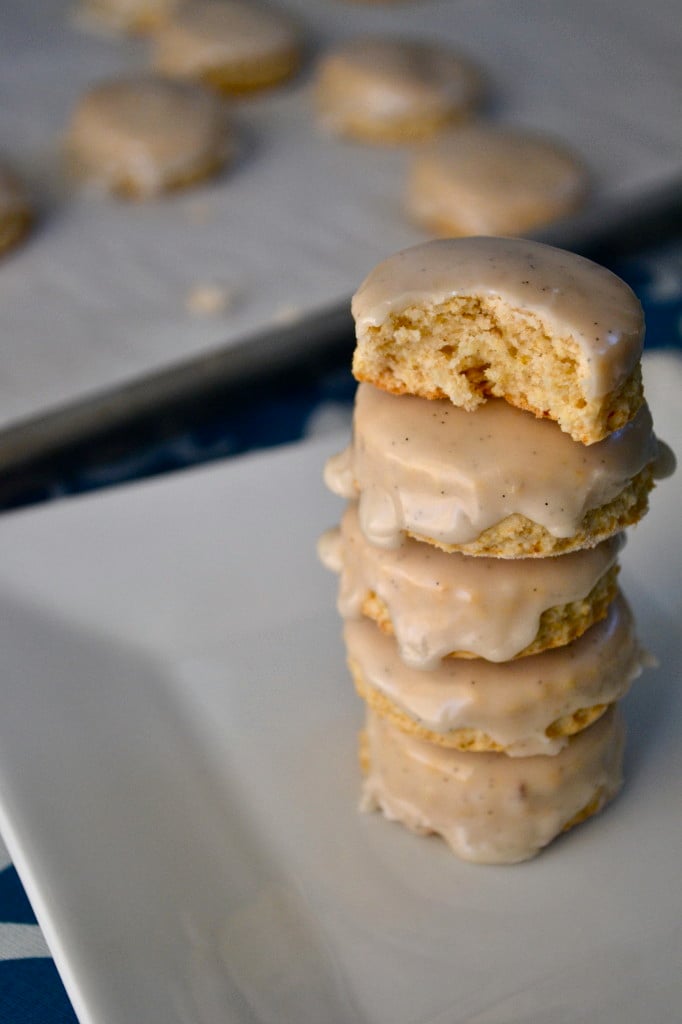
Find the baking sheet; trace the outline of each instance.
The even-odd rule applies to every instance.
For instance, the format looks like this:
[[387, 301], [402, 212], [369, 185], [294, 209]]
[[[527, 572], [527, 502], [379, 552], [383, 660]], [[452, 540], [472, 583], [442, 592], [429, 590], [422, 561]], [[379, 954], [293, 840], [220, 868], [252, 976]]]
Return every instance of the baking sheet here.
[[[403, 217], [401, 198], [408, 155], [404, 151], [359, 146], [329, 139], [317, 131], [311, 114], [310, 71], [318, 54], [332, 41], [369, 30], [447, 39], [468, 52], [489, 72], [494, 94], [491, 116], [501, 121], [545, 129], [575, 145], [586, 157], [594, 175], [593, 223], [615, 205], [628, 209], [682, 173], [680, 121], [682, 23], [676, 1], [660, 0], [646, 6], [609, 0], [429, 0], [391, 5], [354, 4], [336, 0], [287, 0], [307, 28], [308, 69], [292, 87], [235, 105], [233, 117], [240, 142], [239, 161], [216, 182], [157, 202], [128, 204], [73, 188], [60, 174], [60, 137], [74, 103], [91, 81], [146, 67], [149, 44], [83, 31], [71, 0], [15, 0], [3, 7], [0, 36], [0, 149], [28, 176], [40, 209], [40, 220], [30, 242], [0, 263], [0, 428], [5, 462], [133, 412], [158, 399], [205, 380], [269, 366], [271, 360], [313, 345], [343, 322], [348, 297], [371, 266], [390, 252], [423, 238]], [[228, 301], [222, 314], [199, 317], [187, 307], [192, 289], [208, 284], [223, 288]]]

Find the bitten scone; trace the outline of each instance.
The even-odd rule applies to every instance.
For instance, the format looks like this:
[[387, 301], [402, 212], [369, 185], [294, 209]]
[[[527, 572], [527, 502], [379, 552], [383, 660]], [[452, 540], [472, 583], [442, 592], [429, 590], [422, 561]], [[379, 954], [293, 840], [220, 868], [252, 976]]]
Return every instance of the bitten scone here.
[[257, 2], [242, 0], [196, 0], [181, 8], [156, 36], [153, 57], [153, 64], [159, 72], [172, 77], [198, 79], [222, 93], [237, 94], [272, 87], [294, 75], [299, 68], [301, 57], [301, 43], [298, 25], [284, 12]]
[[668, 448], [654, 436], [650, 412], [645, 402], [627, 424], [590, 447], [579, 444], [550, 420], [539, 420], [499, 399], [492, 399], [477, 409], [475, 417], [446, 399], [430, 400], [407, 395], [397, 396], [367, 384], [360, 384], [355, 397], [352, 443], [325, 466], [325, 483], [338, 496], [359, 501], [359, 519], [364, 535], [374, 544], [391, 548], [400, 544], [404, 534], [467, 554], [514, 558], [555, 555], [594, 545], [640, 519], [646, 511], [654, 478], [664, 472]]
[[315, 88], [316, 111], [321, 125], [329, 131], [365, 142], [400, 143], [426, 138], [449, 123], [464, 119], [480, 101], [483, 90], [481, 74], [469, 60], [440, 46], [424, 42], [391, 38], [367, 37], [346, 42], [325, 55], [318, 65]]
[[617, 557], [623, 541], [619, 535], [595, 547], [552, 558], [517, 560], [465, 556], [456, 552], [447, 553], [431, 545], [408, 539], [397, 549], [379, 548], [368, 543], [360, 529], [356, 509], [351, 503], [345, 511], [339, 530], [331, 530], [320, 540], [320, 557], [327, 567], [340, 574], [338, 609], [344, 619], [366, 616], [395, 636], [402, 660], [413, 668], [434, 669], [443, 656], [480, 657], [497, 663], [570, 643], [607, 614], [608, 606], [616, 595]]
[[408, 177], [406, 200], [407, 210], [417, 223], [436, 234], [448, 236], [490, 235], [521, 235], [569, 215], [583, 206], [588, 192], [588, 176], [582, 160], [566, 147], [548, 138], [513, 129], [479, 124], [464, 127], [436, 141], [431, 148], [416, 155]]
[[159, 28], [173, 11], [177, 9], [182, 0], [81, 0], [84, 11], [104, 27], [121, 32], [134, 34], [151, 32]]
[[610, 271], [576, 255], [528, 240], [481, 237], [437, 240], [399, 252], [377, 266], [364, 281], [352, 300], [357, 342], [352, 365], [355, 378], [396, 394], [411, 394], [431, 399], [446, 398], [470, 412], [491, 396], [503, 397], [511, 404], [557, 422], [561, 428], [582, 444], [593, 444], [631, 420], [643, 402], [640, 362], [644, 332], [642, 309], [632, 290]]
[[0, 164], [0, 255], [16, 245], [27, 235], [33, 218], [31, 205], [27, 195], [19, 179], [5, 167]]
[[568, 744], [569, 737], [588, 727], [626, 693], [648, 660], [636, 639], [632, 615], [624, 599], [619, 595], [609, 607], [608, 615], [571, 644], [505, 663], [446, 658], [429, 673], [404, 665], [394, 640], [367, 620], [347, 620], [343, 628], [348, 663], [358, 693], [371, 708], [405, 732], [441, 746], [474, 752], [497, 751], [515, 757], [556, 754]]
[[618, 709], [614, 707], [592, 726], [576, 735], [557, 755], [514, 758], [498, 753], [467, 753], [433, 744], [408, 734], [369, 709], [361, 756], [364, 767], [363, 802], [366, 810], [379, 808], [388, 819], [399, 821], [416, 833], [439, 833], [461, 859], [483, 863], [513, 863], [529, 859], [561, 833], [599, 811], [621, 789], [624, 730]]
[[230, 139], [225, 110], [220, 100], [193, 83], [177, 82], [146, 76], [106, 81], [90, 89], [81, 100], [74, 111], [66, 139], [66, 152], [69, 165], [76, 175], [127, 197], [142, 198], [202, 181], [220, 170], [230, 153]]

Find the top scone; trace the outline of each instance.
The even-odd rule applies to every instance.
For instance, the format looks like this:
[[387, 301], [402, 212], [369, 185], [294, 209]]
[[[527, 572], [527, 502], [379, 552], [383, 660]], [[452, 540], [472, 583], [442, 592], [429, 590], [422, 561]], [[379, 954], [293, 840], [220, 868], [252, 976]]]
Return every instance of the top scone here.
[[399, 252], [377, 266], [360, 286], [351, 303], [358, 339], [353, 361], [354, 377], [396, 394], [411, 394], [431, 399], [448, 397], [455, 405], [471, 411], [491, 396], [502, 397], [511, 404], [557, 422], [560, 428], [585, 445], [597, 442], [629, 421], [643, 402], [640, 362], [645, 327], [641, 307], [631, 288], [609, 271], [580, 256], [533, 241], [503, 238], [471, 237], [437, 240]]

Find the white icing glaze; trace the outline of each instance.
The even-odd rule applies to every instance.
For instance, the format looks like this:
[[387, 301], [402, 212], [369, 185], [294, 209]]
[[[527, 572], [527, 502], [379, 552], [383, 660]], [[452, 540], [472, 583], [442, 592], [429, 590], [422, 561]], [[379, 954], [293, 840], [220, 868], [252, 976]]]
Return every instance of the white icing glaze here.
[[326, 548], [341, 545], [334, 562], [342, 564], [338, 602], [339, 613], [345, 618], [360, 618], [363, 602], [370, 591], [382, 599], [388, 610], [402, 659], [415, 668], [435, 668], [441, 658], [452, 652], [468, 652], [495, 662], [506, 661], [516, 656], [535, 640], [543, 611], [585, 598], [605, 572], [614, 564], [623, 541], [619, 535], [593, 548], [551, 558], [516, 560], [464, 556], [458, 553], [446, 553], [430, 545], [409, 539], [398, 549], [383, 549], [369, 544], [360, 530], [356, 506], [349, 505], [342, 520], [338, 542], [331, 535]]
[[399, 656], [395, 641], [368, 620], [347, 620], [343, 631], [349, 658], [365, 684], [383, 695], [416, 723], [439, 735], [461, 729], [479, 730], [503, 747], [508, 756], [553, 755], [567, 745], [569, 737], [547, 735], [547, 728], [559, 718], [596, 705], [609, 704], [623, 697], [647, 660], [636, 640], [631, 612], [621, 596], [611, 606], [607, 617], [570, 645], [498, 665], [484, 660], [445, 659], [430, 673], [406, 666]]
[[587, 175], [582, 163], [575, 155], [548, 138], [489, 124], [466, 125], [439, 140], [427, 151], [416, 154], [408, 182], [407, 205], [417, 220], [429, 226], [436, 226], [445, 234], [474, 235], [521, 234], [575, 210], [582, 202], [587, 192]]
[[367, 716], [369, 771], [363, 785], [362, 807], [366, 810], [380, 809], [388, 819], [399, 821], [417, 833], [440, 833], [457, 856], [463, 859], [480, 863], [514, 863], [530, 858], [557, 836], [567, 824], [597, 797], [601, 805], [615, 794], [621, 786], [624, 728], [616, 707], [611, 709], [594, 725], [571, 739], [570, 743], [554, 757], [509, 758], [505, 754], [469, 753], [443, 748], [404, 733], [371, 711]]
[[298, 46], [298, 32], [293, 22], [285, 13], [271, 7], [242, 0], [195, 0], [179, 10], [172, 20], [157, 34], [154, 55], [154, 64], [159, 70], [181, 76], [193, 76], [209, 68], [267, 59]]
[[572, 337], [582, 355], [585, 393], [592, 399], [608, 394], [626, 379], [640, 359], [645, 328], [640, 304], [631, 289], [613, 273], [583, 257], [539, 243], [521, 239], [479, 237], [435, 240], [394, 254], [372, 270], [353, 297], [352, 308], [359, 342], [371, 327], [380, 326], [391, 314], [397, 314], [411, 305], [438, 305], [455, 296], [496, 296], [513, 307], [533, 312], [543, 320], [558, 337]]
[[224, 107], [220, 100], [193, 84], [141, 76], [108, 81], [94, 87], [85, 94], [74, 112], [67, 139], [67, 147], [78, 169], [106, 185], [116, 187], [123, 177], [134, 181], [136, 190], [142, 195], [152, 195], [184, 175], [222, 161], [227, 153], [227, 125]]
[[446, 400], [432, 401], [412, 396], [395, 396], [367, 384], [360, 384], [356, 397], [351, 448], [328, 461], [324, 479], [331, 490], [347, 499], [359, 496], [360, 523], [367, 538], [374, 544], [391, 547], [400, 544], [402, 530], [445, 544], [464, 544], [476, 539], [483, 531], [516, 512], [541, 525], [556, 539], [574, 536], [587, 512], [613, 500], [642, 468], [656, 459], [658, 448], [648, 407], [642, 406], [634, 419], [602, 441], [587, 447], [575, 441], [550, 420], [539, 420], [499, 399], [490, 400], [470, 414]]
[[342, 554], [341, 536], [338, 528], [331, 528], [322, 534], [317, 543], [317, 550], [318, 556], [324, 567], [333, 572], [340, 573], [343, 565]]
[[321, 62], [318, 70], [317, 93], [318, 107], [326, 125], [333, 129], [341, 128], [354, 119], [381, 124], [401, 123], [405, 118], [420, 118], [442, 120], [462, 113], [477, 100], [481, 88], [480, 77], [471, 64], [459, 56], [433, 44], [390, 38], [368, 38], [354, 40], [327, 54]]

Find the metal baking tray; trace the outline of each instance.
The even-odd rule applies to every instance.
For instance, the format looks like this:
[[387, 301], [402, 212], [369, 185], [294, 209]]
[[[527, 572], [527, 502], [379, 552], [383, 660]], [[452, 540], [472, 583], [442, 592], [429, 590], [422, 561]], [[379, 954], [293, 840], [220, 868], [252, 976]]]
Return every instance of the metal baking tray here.
[[[679, 223], [682, 162], [680, 118], [682, 23], [673, 0], [658, 0], [647, 7], [624, 0], [425, 0], [391, 5], [353, 4], [338, 0], [280, 0], [299, 15], [307, 40], [306, 70], [292, 86], [232, 106], [239, 157], [220, 179], [191, 191], [146, 203], [127, 203], [79, 189], [62, 176], [60, 141], [75, 99], [92, 81], [148, 67], [148, 42], [86, 32], [74, 14], [73, 0], [25, 0], [0, 15], [0, 147], [30, 183], [40, 212], [32, 239], [0, 262], [0, 460], [6, 468], [215, 385], [268, 373], [321, 350], [351, 330], [348, 298], [369, 269], [383, 256], [425, 238], [406, 218], [401, 203], [410, 150], [355, 145], [322, 135], [314, 121], [310, 86], [316, 57], [336, 40], [370, 32], [447, 40], [479, 62], [490, 78], [489, 119], [545, 131], [573, 145], [587, 160], [595, 186], [586, 212], [543, 233], [543, 239], [591, 254], [627, 236], [642, 241]], [[196, 315], [189, 300], [193, 290], [206, 284], [224, 291], [226, 307], [213, 315]]]

